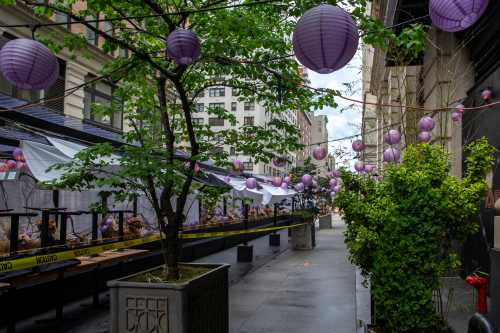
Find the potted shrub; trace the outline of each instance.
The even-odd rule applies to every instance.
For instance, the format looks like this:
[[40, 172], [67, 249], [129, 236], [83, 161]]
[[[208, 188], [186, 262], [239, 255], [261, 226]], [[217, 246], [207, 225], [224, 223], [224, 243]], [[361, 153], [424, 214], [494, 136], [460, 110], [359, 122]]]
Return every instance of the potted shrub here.
[[440, 146], [425, 144], [407, 147], [402, 163], [387, 166], [382, 181], [375, 181], [371, 176], [354, 174], [344, 170], [342, 174], [343, 190], [336, 196], [335, 203], [341, 210], [347, 226], [345, 237], [351, 261], [360, 267], [365, 277], [369, 279], [375, 307], [376, 325], [381, 329], [375, 332], [449, 332], [443, 312], [438, 312], [432, 294], [440, 288], [440, 279], [446, 271], [459, 267], [460, 263], [451, 243], [457, 241], [462, 241], [469, 235], [478, 230], [478, 224], [472, 221], [487, 189], [485, 177], [493, 165], [495, 148], [491, 147], [484, 138], [466, 146], [465, 177], [461, 180], [449, 175], [450, 168], [448, 156]]

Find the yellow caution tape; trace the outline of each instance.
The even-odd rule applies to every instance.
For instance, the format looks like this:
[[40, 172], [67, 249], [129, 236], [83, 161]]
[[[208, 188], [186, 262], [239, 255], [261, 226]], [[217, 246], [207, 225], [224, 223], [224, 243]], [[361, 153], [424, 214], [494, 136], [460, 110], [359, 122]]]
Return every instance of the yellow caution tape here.
[[[160, 235], [156, 234], [137, 239], [130, 240], [98, 245], [85, 248], [81, 248], [42, 255], [38, 255], [19, 259], [0, 261], [0, 273], [4, 273], [19, 270], [32, 268], [41, 265], [53, 263], [77, 258], [78, 257], [95, 255], [106, 251], [123, 249], [157, 241], [160, 240]], [[291, 228], [306, 224], [306, 223], [287, 226], [272, 227], [256, 229], [232, 231], [191, 234], [180, 234], [180, 238], [188, 239], [220, 237], [247, 234], [251, 234], [270, 231], [274, 231], [284, 229]]]

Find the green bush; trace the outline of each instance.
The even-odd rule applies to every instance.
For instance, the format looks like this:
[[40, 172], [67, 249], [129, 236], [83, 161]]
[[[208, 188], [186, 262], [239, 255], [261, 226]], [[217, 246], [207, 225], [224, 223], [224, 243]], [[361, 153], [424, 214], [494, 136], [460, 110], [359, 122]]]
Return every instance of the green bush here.
[[463, 181], [449, 175], [449, 157], [440, 146], [424, 144], [407, 147], [402, 163], [385, 168], [383, 181], [376, 182], [366, 175], [358, 175], [344, 171], [342, 177], [345, 190], [338, 194], [335, 203], [342, 212], [347, 226], [345, 235], [351, 262], [361, 268], [364, 275], [370, 278], [372, 292], [375, 302], [377, 319], [390, 332], [439, 332], [445, 323], [435, 310], [432, 296], [434, 291], [440, 287], [440, 278], [448, 269], [458, 267], [460, 263], [451, 246], [452, 241], [462, 241], [477, 230], [477, 225], [470, 220], [477, 212], [479, 204], [487, 189], [485, 176], [492, 166], [494, 149], [484, 138], [466, 146], [467, 158], [465, 162], [466, 171]]

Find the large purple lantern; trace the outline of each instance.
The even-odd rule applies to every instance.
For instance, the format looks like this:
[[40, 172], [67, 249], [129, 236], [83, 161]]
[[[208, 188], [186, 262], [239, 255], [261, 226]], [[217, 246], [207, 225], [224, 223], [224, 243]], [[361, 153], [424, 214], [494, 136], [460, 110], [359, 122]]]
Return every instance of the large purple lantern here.
[[359, 39], [358, 30], [355, 23], [349, 14], [344, 10], [339, 7], [326, 4], [322, 4], [307, 11], [299, 20], [295, 28], [293, 35], [293, 44], [295, 55], [301, 64], [310, 69], [321, 74], [326, 74], [331, 73], [345, 66], [353, 57], [357, 50]]
[[323, 147], [317, 147], [313, 149], [313, 155], [314, 159], [318, 160], [323, 160], [327, 155], [327, 150]]
[[352, 143], [352, 149], [356, 152], [360, 152], [364, 150], [365, 148], [365, 147], [364, 143], [360, 140], [357, 140]]
[[308, 174], [306, 174], [302, 176], [301, 180], [303, 185], [308, 186], [312, 184], [313, 180], [312, 176]]
[[18, 88], [22, 89], [37, 90], [46, 89], [53, 85], [59, 76], [59, 64], [55, 55], [44, 45], [34, 40], [21, 38], [8, 41], [0, 51], [0, 69], [3, 75], [7, 80]]
[[363, 161], [356, 161], [355, 165], [354, 166], [355, 170], [359, 172], [363, 172], [365, 168], [365, 165]]
[[435, 126], [435, 122], [432, 117], [426, 116], [422, 118], [421, 118], [418, 124], [420, 131], [425, 131], [429, 132], [433, 130]]
[[391, 148], [386, 149], [383, 154], [383, 158], [384, 162], [397, 162], [400, 160], [401, 154], [399, 150], [391, 147]]
[[489, 0], [431, 0], [429, 3], [429, 13], [433, 24], [442, 30], [449, 32], [455, 32], [464, 30], [468, 28], [478, 21], [485, 11], [488, 5]]
[[389, 132], [384, 135], [384, 140], [387, 144], [392, 145], [393, 145], [397, 144], [401, 142], [401, 134], [398, 130], [391, 129]]
[[274, 177], [272, 181], [273, 186], [278, 187], [280, 187], [282, 183], [282, 178], [280, 177]]
[[179, 65], [187, 65], [191, 64], [197, 60], [200, 56], [201, 52], [200, 42], [198, 38], [191, 30], [187, 29], [177, 29], [168, 35], [167, 40], [167, 53], [169, 57], [174, 59]]
[[249, 189], [255, 189], [257, 186], [257, 182], [255, 178], [248, 178], [246, 181], [246, 187]]

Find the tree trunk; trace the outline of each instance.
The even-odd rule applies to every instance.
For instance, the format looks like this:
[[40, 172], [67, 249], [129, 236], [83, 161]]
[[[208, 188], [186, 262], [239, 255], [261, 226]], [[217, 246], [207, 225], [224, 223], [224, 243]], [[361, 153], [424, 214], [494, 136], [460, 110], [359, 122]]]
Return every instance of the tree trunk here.
[[167, 228], [166, 239], [166, 243], [167, 247], [166, 250], [167, 279], [170, 281], [178, 280], [180, 277], [178, 264], [178, 260], [180, 255], [179, 228], [179, 222], [176, 217], [172, 217], [168, 222]]

